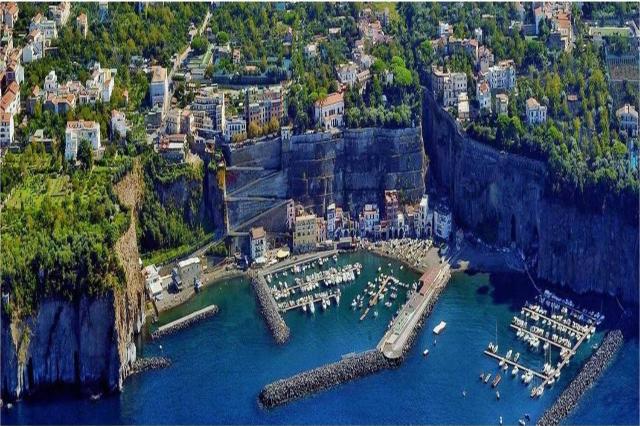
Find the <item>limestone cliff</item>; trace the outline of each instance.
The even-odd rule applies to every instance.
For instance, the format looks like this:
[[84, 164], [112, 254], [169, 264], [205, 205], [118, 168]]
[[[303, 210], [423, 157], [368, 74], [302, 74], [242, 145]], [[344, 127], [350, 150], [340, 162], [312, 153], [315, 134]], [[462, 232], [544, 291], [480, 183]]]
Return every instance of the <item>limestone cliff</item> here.
[[144, 319], [144, 305], [145, 301], [144, 284], [139, 265], [134, 211], [141, 197], [143, 181], [139, 164], [136, 162], [132, 171], [115, 186], [115, 191], [123, 205], [131, 209], [131, 222], [129, 228], [116, 243], [116, 251], [125, 273], [126, 283], [120, 288], [107, 291], [103, 296], [93, 298], [82, 297], [74, 302], [56, 299], [41, 300], [38, 310], [33, 316], [19, 320], [3, 318], [1, 332], [2, 398], [10, 400], [34, 393], [49, 386], [70, 386], [87, 392], [110, 391], [120, 389], [136, 357], [135, 336], [140, 332]]
[[475, 141], [459, 130], [454, 120], [437, 106], [428, 92], [425, 97], [424, 141], [430, 160], [430, 177], [449, 194], [456, 223], [479, 234], [484, 238], [502, 245], [515, 244], [533, 258], [537, 258], [535, 272], [539, 278], [570, 287], [579, 292], [592, 291], [622, 296], [626, 300], [638, 301], [638, 227], [625, 221], [624, 215], [610, 209], [602, 214], [584, 210], [563, 201], [547, 191], [549, 177], [545, 164], [516, 155], [504, 153]]

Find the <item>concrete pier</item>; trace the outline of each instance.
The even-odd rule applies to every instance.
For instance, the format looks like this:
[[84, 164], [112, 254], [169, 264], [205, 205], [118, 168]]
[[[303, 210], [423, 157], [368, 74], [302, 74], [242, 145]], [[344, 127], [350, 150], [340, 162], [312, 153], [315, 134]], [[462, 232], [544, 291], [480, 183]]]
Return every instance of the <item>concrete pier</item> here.
[[160, 327], [150, 335], [152, 339], [157, 339], [178, 330], [183, 329], [197, 322], [214, 315], [218, 312], [218, 308], [216, 305], [212, 305], [187, 315], [186, 316]]
[[392, 362], [388, 360], [377, 349], [344, 358], [340, 361], [297, 374], [291, 377], [274, 382], [264, 387], [259, 396], [259, 401], [264, 407], [271, 408], [318, 392], [348, 381], [374, 373], [393, 366]]
[[614, 356], [622, 346], [624, 341], [622, 332], [619, 330], [612, 330], [606, 335], [601, 344], [594, 354], [590, 357], [576, 377], [563, 392], [551, 408], [546, 411], [536, 424], [540, 426], [557, 425], [570, 414], [572, 410], [576, 407], [582, 396], [599, 378], [609, 365]]
[[273, 297], [266, 281], [262, 274], [254, 274], [251, 279], [251, 284], [253, 288], [261, 310], [262, 315], [268, 327], [278, 344], [284, 344], [289, 338], [290, 334], [290, 330], [286, 324], [279, 311], [278, 306]]
[[438, 298], [450, 278], [450, 264], [445, 263], [424, 273], [420, 280], [420, 285], [419, 289], [406, 304], [378, 344], [377, 349], [383, 352], [387, 359], [397, 359], [403, 357], [410, 349], [417, 334], [423, 325], [425, 317], [430, 313]]

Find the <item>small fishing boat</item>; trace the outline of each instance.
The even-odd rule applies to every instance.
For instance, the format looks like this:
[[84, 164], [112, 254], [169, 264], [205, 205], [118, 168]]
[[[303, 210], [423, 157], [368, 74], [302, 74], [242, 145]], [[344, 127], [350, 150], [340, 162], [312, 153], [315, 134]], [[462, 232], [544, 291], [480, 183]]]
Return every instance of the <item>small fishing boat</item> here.
[[491, 373], [487, 373], [485, 376], [484, 381], [485, 384], [488, 383], [491, 377]]
[[429, 353], [429, 349], [425, 349], [423, 352], [423, 356], [424, 356], [426, 357]]
[[496, 391], [496, 399], [498, 400], [500, 399], [500, 395], [499, 391]]
[[500, 374], [497, 374], [494, 379], [492, 383], [492, 387], [494, 388], [498, 386], [499, 382], [501, 381], [501, 377]]
[[435, 328], [434, 326], [433, 332], [434, 334], [439, 335], [442, 330], [446, 327], [446, 323], [445, 321], [441, 321]]

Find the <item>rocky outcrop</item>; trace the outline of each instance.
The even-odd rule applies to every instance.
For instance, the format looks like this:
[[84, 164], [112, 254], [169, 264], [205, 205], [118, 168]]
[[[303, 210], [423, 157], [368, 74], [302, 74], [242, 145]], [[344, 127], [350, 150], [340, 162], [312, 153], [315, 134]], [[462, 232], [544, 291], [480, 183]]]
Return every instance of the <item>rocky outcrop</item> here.
[[143, 358], [138, 358], [133, 364], [131, 370], [131, 375], [140, 373], [151, 370], [167, 368], [171, 365], [171, 360], [166, 357], [145, 357]]
[[136, 163], [132, 171], [113, 188], [123, 204], [131, 210], [130, 226], [117, 242], [115, 248], [126, 279], [119, 288], [107, 289], [103, 295], [94, 297], [84, 296], [72, 301], [49, 298], [41, 301], [37, 311], [33, 316], [20, 319], [3, 318], [1, 330], [2, 400], [13, 400], [51, 386], [72, 386], [91, 393], [121, 389], [124, 380], [130, 373], [137, 354], [134, 339], [141, 330], [144, 320], [144, 283], [138, 262], [139, 257], [137, 246], [134, 211], [142, 195], [142, 180], [140, 166]]
[[592, 291], [620, 296], [626, 300], [637, 301], [639, 273], [638, 256], [639, 247], [638, 226], [627, 221], [624, 214], [610, 209], [603, 213], [595, 213], [570, 204], [549, 193], [549, 175], [544, 163], [497, 150], [473, 140], [460, 130], [454, 120], [436, 104], [428, 92], [425, 96], [424, 133], [425, 146], [430, 159], [430, 178], [449, 195], [456, 224], [474, 232], [487, 241], [501, 245], [515, 244], [532, 259], [537, 259], [533, 271], [538, 278], [569, 287], [578, 292]]

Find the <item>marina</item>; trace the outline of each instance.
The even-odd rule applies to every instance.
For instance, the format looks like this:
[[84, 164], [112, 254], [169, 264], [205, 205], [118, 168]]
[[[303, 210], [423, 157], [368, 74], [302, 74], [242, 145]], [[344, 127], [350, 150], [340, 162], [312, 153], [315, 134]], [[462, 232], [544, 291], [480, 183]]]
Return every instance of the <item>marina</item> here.
[[[520, 311], [520, 315], [512, 318], [510, 328], [516, 330], [517, 337], [523, 341], [529, 350], [537, 353], [540, 349], [540, 342], [544, 342], [542, 349], [545, 359], [543, 371], [537, 371], [518, 362], [518, 358], [511, 360], [512, 350], [511, 348], [504, 357], [498, 354], [498, 344], [490, 343], [484, 354], [498, 360], [500, 368], [507, 370], [509, 366], [513, 366], [513, 377], [517, 376], [519, 371], [523, 371], [522, 379], [525, 384], [529, 384], [533, 377], [540, 379], [540, 383], [533, 386], [530, 393], [531, 398], [537, 398], [543, 396], [545, 387], [550, 387], [560, 378], [562, 370], [570, 361], [585, 340], [589, 340], [596, 331], [596, 322], [603, 316], [599, 313], [592, 312], [584, 316], [585, 310], [579, 310], [571, 300], [564, 299], [562, 305], [558, 303], [549, 305], [552, 312], [540, 305], [526, 302]], [[552, 348], [559, 349], [559, 360], [552, 361]], [[545, 297], [550, 298], [553, 294], [546, 290]], [[573, 310], [570, 314], [567, 305], [571, 306]], [[585, 322], [580, 322], [579, 318]]]

